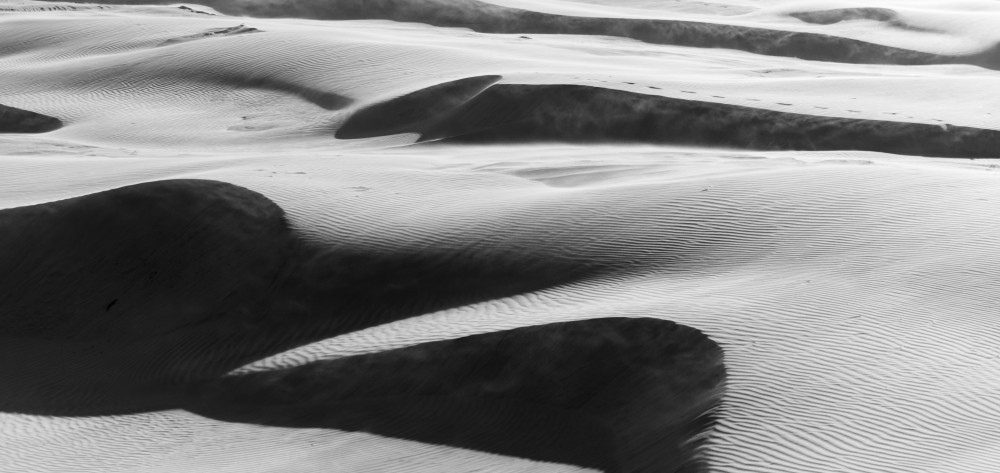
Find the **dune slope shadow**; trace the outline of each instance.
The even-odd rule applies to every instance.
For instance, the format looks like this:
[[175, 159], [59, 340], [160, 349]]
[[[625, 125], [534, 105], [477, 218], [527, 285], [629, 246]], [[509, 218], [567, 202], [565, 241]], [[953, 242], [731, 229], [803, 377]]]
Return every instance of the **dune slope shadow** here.
[[0, 104], [0, 133], [43, 133], [56, 130], [63, 126], [62, 122], [57, 118], [22, 109], [7, 106]]
[[198, 387], [187, 410], [221, 420], [294, 427], [319, 427], [366, 432], [550, 462], [571, 464], [613, 472], [692, 472], [704, 469], [697, 451], [723, 389], [725, 376], [721, 348], [697, 330], [659, 319], [607, 318], [536, 326], [428, 343], [379, 353], [315, 362], [293, 368], [221, 378]]
[[422, 141], [443, 140], [474, 143], [498, 143], [551, 141], [562, 142], [626, 142], [731, 147], [764, 150], [861, 150], [913, 155], [972, 158], [997, 157], [1000, 149], [1000, 132], [993, 130], [901, 122], [828, 117], [774, 111], [728, 104], [696, 101], [579, 85], [546, 85], [494, 84], [456, 107], [451, 103], [441, 114], [388, 129], [379, 125], [378, 117], [394, 117], [396, 109], [409, 107], [415, 96], [432, 101], [426, 89], [361, 110], [348, 119], [336, 136], [340, 138], [359, 138], [375, 136], [385, 131], [419, 133]]
[[136, 185], [57, 202], [0, 211], [0, 309], [0, 410], [51, 415], [105, 415], [175, 407], [188, 384], [214, 378], [263, 357], [320, 339], [440, 309], [541, 289], [595, 275], [611, 267], [606, 263], [565, 261], [526, 250], [517, 253], [474, 247], [433, 250], [328, 250], [303, 243], [288, 229], [282, 209], [258, 193], [226, 183], [201, 180], [171, 180]]

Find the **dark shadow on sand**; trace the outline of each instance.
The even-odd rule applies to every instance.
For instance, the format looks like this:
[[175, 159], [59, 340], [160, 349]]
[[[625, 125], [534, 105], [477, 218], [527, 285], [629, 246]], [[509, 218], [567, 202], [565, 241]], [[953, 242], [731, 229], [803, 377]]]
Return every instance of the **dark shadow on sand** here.
[[528, 327], [430, 343], [373, 354], [310, 363], [294, 368], [223, 378], [200, 386], [192, 395], [194, 400], [184, 408], [208, 417], [228, 421], [291, 427], [315, 427], [364, 432], [542, 461], [577, 465], [609, 472], [694, 472], [705, 468], [696, 452], [701, 442], [694, 441], [712, 425], [710, 414], [720, 399], [725, 379], [721, 348], [697, 330], [658, 319], [606, 318]]
[[57, 118], [22, 109], [7, 106], [0, 104], [0, 133], [43, 133], [53, 131], [62, 127], [63, 123]]
[[282, 209], [259, 193], [219, 181], [173, 180], [141, 184], [57, 202], [0, 211], [0, 360], [0, 411], [55, 415], [104, 415], [174, 407], [186, 384], [211, 379], [244, 364], [305, 343], [433, 311], [536, 290], [596, 276], [610, 268], [606, 263], [560, 260], [543, 254], [460, 247], [417, 251], [386, 248], [377, 251], [329, 250], [304, 243], [288, 229]]
[[[459, 106], [452, 103], [439, 115], [392, 128], [393, 133], [420, 133], [420, 141], [446, 140], [451, 142], [474, 143], [571, 142], [587, 143], [608, 142], [686, 145], [763, 150], [858, 150], [910, 155], [967, 158], [994, 158], [1000, 156], [1000, 131], [957, 126], [819, 116], [775, 111], [721, 103], [688, 100], [580, 85], [545, 85], [495, 84], [476, 94]], [[378, 116], [393, 117], [396, 101], [390, 100], [361, 110], [348, 119], [336, 136], [340, 138], [360, 138], [377, 136], [387, 128], [372, 125], [379, 123]], [[415, 95], [431, 100], [423, 90], [394, 100], [409, 103]]]
[[536, 326], [424, 344], [380, 353], [310, 363], [294, 368], [235, 376], [225, 374], [245, 364], [310, 342], [436, 310], [526, 292], [594, 277], [613, 269], [608, 263], [567, 261], [523, 249], [513, 254], [483, 247], [413, 252], [387, 248], [376, 251], [328, 250], [304, 243], [288, 229], [282, 209], [260, 194], [234, 185], [208, 180], [171, 180], [140, 184], [56, 202], [0, 211], [0, 332], [0, 410], [41, 415], [95, 416], [180, 408], [220, 420], [271, 425], [351, 430], [545, 461], [588, 466], [614, 472], [703, 471], [702, 457], [695, 453], [709, 428], [726, 376], [720, 348], [698, 330], [657, 319], [608, 318]]

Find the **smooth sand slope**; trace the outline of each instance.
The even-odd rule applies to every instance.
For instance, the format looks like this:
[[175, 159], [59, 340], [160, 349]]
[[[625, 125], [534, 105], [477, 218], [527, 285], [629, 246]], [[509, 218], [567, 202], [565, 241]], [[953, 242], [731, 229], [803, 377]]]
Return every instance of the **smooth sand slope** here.
[[723, 2], [567, 1], [207, 1], [203, 4], [131, 5], [10, 0], [0, 8], [0, 355], [0, 471], [49, 472], [527, 471], [884, 472], [993, 473], [1000, 462], [1000, 295], [1000, 168], [996, 57], [1000, 8], [993, 2], [880, 1], [876, 4], [742, 0]]

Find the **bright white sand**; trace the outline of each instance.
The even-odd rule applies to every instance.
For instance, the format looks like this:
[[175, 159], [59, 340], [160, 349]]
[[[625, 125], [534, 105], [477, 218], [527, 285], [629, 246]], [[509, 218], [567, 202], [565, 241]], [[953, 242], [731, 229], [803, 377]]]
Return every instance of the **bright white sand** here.
[[[296, 231], [328, 246], [384, 249], [473, 246], [483, 251], [527, 247], [586, 260], [628, 261], [630, 266], [613, 277], [434, 313], [313, 344], [248, 367], [264, 369], [531, 324], [608, 316], [661, 317], [701, 329], [725, 348], [730, 388], [707, 454], [717, 472], [995, 472], [1000, 455], [1000, 160], [950, 160], [855, 152], [764, 152], [611, 145], [413, 146], [414, 134], [343, 142], [332, 134], [352, 112], [363, 106], [449, 80], [498, 73], [503, 83], [580, 84], [800, 113], [1000, 129], [1000, 73], [973, 66], [882, 66], [816, 62], [724, 50], [654, 45], [621, 38], [499, 35], [384, 21], [269, 20], [196, 15], [168, 7], [112, 7], [66, 11], [34, 11], [51, 3], [18, 1], [0, 3], [21, 12], [0, 13], [0, 103], [59, 117], [67, 127], [44, 135], [0, 135], [0, 209], [45, 202], [147, 181], [181, 177], [223, 180], [261, 192], [286, 210]], [[227, 424], [173, 411], [132, 416], [71, 419], [0, 414], [0, 471], [242, 471], [575, 471], [567, 467], [354, 433]], [[870, 20], [853, 20], [825, 26], [802, 22], [784, 13], [858, 6], [847, 2], [731, 1], [739, 15], [695, 2], [550, 2], [538, 10], [577, 14], [661, 17], [829, 33], [928, 52], [955, 54], [982, 50], [1000, 39], [996, 2], [879, 2], [914, 25], [938, 28], [926, 33]], [[158, 47], [167, 40], [244, 23], [265, 32], [211, 37]], [[354, 103], [332, 111], [302, 98], [304, 88], [338, 94]], [[524, 7], [535, 2], [505, 0], [497, 3]]]

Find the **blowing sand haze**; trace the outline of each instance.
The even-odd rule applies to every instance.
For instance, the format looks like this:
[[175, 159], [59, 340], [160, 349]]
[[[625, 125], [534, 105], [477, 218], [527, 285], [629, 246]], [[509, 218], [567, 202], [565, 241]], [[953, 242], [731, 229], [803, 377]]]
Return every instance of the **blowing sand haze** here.
[[1000, 4], [994, 1], [686, 0], [245, 0], [72, 2], [0, 0], [0, 473], [360, 472], [995, 473], [1000, 469], [1000, 91]]

